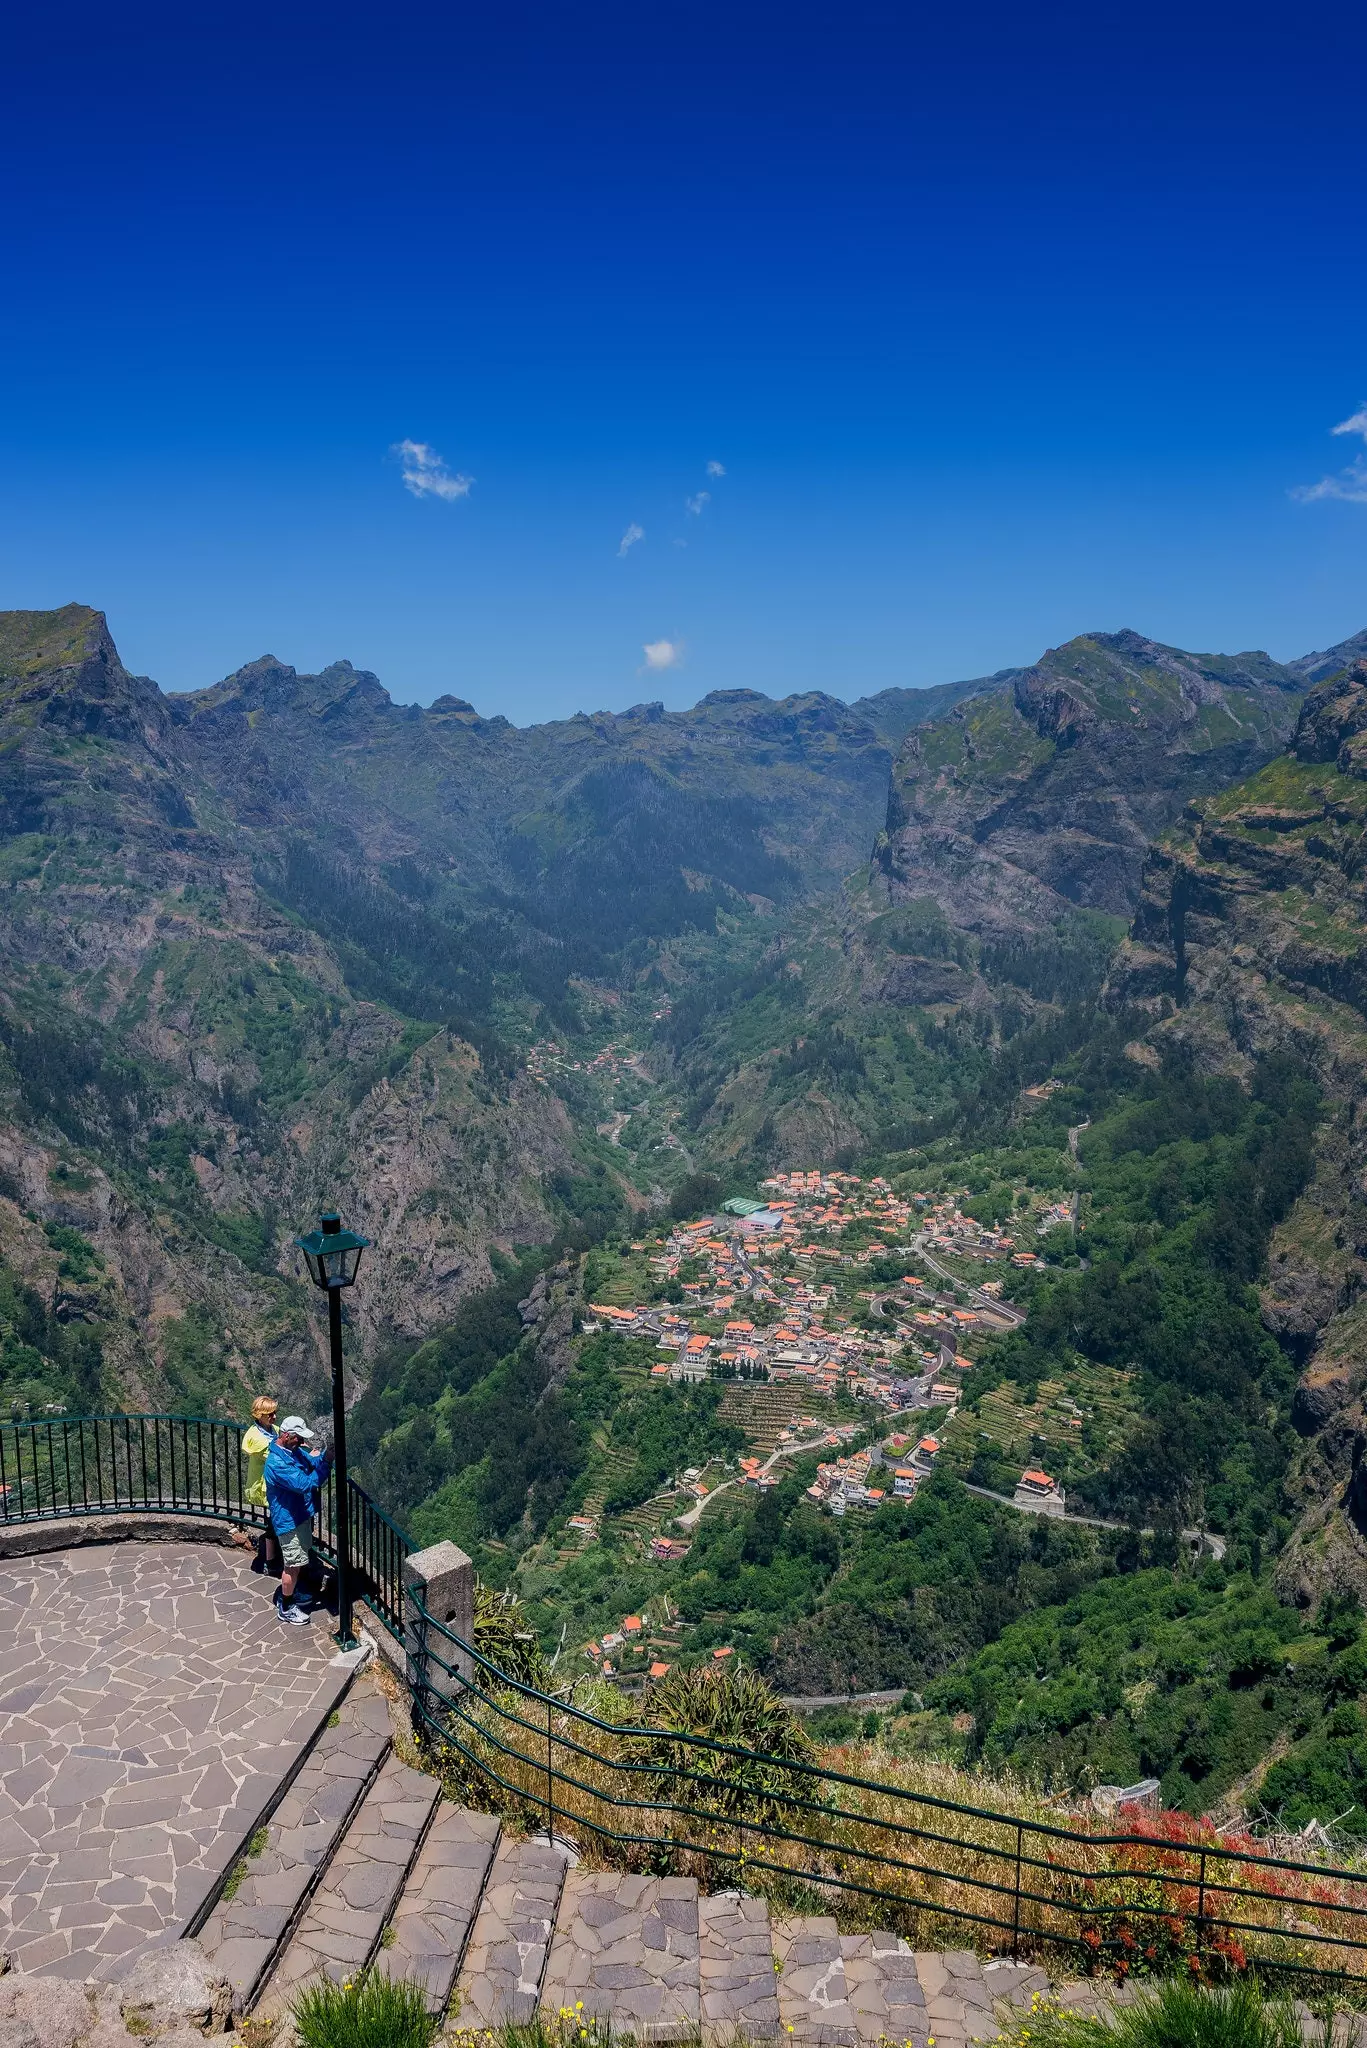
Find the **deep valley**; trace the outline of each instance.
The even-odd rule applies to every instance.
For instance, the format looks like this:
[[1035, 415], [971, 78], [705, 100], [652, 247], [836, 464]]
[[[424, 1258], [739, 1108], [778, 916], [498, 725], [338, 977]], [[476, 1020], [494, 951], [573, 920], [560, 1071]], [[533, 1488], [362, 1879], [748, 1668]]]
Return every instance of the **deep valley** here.
[[[789, 1697], [893, 1694], [868, 1713], [895, 1749], [1027, 1772], [1052, 1789], [1159, 1777], [1168, 1804], [1367, 1834], [1367, 1433], [1362, 1298], [1367, 1269], [1367, 635], [1284, 665], [1263, 654], [1195, 655], [1128, 633], [1088, 634], [1002, 675], [858, 700], [723, 691], [680, 713], [653, 703], [521, 730], [449, 696], [420, 711], [344, 661], [307, 676], [268, 656], [187, 697], [126, 673], [101, 614], [79, 606], [0, 615], [0, 1414], [12, 1421], [128, 1408], [245, 1416], [257, 1391], [325, 1413], [324, 1333], [291, 1243], [330, 1202], [373, 1241], [349, 1310], [353, 1458], [367, 1487], [417, 1537], [463, 1544], [489, 1585], [508, 1589], [557, 1674], [635, 1690], [683, 1663], [740, 1659]], [[812, 1710], [832, 1739], [865, 1730], [865, 1708]]]

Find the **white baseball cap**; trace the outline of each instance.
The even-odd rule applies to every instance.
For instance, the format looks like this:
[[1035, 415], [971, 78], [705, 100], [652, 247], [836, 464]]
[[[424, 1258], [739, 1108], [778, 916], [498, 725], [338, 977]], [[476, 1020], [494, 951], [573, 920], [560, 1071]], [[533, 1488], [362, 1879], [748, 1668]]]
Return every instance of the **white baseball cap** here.
[[302, 1416], [294, 1415], [285, 1418], [278, 1426], [278, 1434], [290, 1434], [316, 1441], [315, 1433]]

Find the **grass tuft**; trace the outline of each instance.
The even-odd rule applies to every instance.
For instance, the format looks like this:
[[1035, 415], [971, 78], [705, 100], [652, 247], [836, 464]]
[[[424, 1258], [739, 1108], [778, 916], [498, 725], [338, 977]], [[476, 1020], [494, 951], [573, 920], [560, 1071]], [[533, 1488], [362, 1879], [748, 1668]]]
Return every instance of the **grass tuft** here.
[[[586, 2014], [581, 2001], [572, 2007], [561, 2007], [556, 2014], [540, 2009], [526, 2021], [503, 2021], [493, 2028], [457, 2029], [443, 2041], [443, 2048], [488, 2048], [632, 2048], [632, 2034], [615, 2034], [610, 2020]], [[679, 2037], [674, 2048], [702, 2048], [701, 2032], [696, 2030]], [[733, 2048], [741, 2048], [742, 2038], [738, 2036]]]
[[294, 2001], [290, 2015], [301, 2048], [430, 2048], [438, 2023], [429, 2010], [422, 1986], [369, 1973], [341, 1984], [322, 1982], [307, 1986]]
[[999, 2048], [1307, 2048], [1299, 2019], [1291, 2002], [1267, 1996], [1256, 1981], [1247, 1979], [1228, 1986], [1208, 1987], [1191, 1980], [1175, 1978], [1101, 2018], [1064, 2011], [1050, 2001], [1035, 1998], [1029, 2013], [998, 2038]]

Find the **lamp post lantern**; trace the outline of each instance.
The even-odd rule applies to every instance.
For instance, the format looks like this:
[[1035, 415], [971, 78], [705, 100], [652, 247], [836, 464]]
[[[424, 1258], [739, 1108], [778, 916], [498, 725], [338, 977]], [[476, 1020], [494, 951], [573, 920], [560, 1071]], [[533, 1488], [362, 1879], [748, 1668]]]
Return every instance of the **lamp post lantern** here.
[[341, 1290], [354, 1284], [362, 1253], [370, 1240], [342, 1227], [340, 1217], [334, 1211], [320, 1215], [320, 1229], [296, 1240], [297, 1247], [303, 1254], [313, 1283], [325, 1292], [328, 1298], [334, 1437], [334, 1461], [333, 1470], [338, 1601], [338, 1645], [343, 1651], [357, 1647], [352, 1611], [349, 1502], [341, 1324]]

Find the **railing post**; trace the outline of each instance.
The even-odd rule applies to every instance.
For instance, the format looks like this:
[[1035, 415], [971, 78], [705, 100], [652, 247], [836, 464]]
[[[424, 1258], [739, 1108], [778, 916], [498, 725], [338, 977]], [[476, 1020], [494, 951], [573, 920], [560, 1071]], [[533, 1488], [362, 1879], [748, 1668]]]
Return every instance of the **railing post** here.
[[420, 1699], [430, 1694], [451, 1698], [461, 1686], [475, 1683], [474, 1660], [443, 1637], [438, 1655], [453, 1667], [451, 1674], [430, 1659], [424, 1613], [449, 1628], [465, 1643], [472, 1642], [474, 1626], [474, 1567], [469, 1557], [449, 1540], [410, 1554], [403, 1562], [405, 1648], [408, 1656], [408, 1682]]
[[553, 1847], [554, 1841], [553, 1749], [552, 1714], [552, 1703], [548, 1697], [546, 1704], [547, 1738], [546, 1787], [547, 1827], [548, 1839]]
[[1203, 1951], [1205, 1936], [1205, 1908], [1206, 1866], [1207, 1856], [1204, 1846], [1200, 1854], [1197, 1916], [1196, 1917], [1196, 1941], [1198, 1958]]
[[1019, 1958], [1020, 1936], [1021, 1892], [1023, 1845], [1023, 1823], [1017, 1821], [1016, 1836], [1012, 1954], [1015, 1959]]

